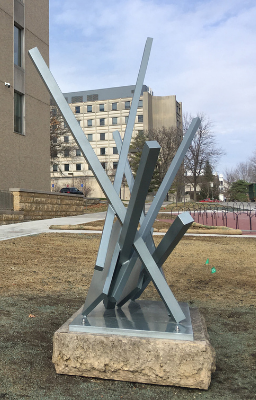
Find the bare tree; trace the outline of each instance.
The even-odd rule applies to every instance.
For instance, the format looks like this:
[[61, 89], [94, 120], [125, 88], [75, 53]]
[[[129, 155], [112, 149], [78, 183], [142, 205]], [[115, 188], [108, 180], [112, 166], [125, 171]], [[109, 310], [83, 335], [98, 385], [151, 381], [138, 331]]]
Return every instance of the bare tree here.
[[[150, 191], [154, 191], [158, 189], [173, 159], [182, 140], [182, 132], [178, 128], [172, 127], [169, 128], [163, 127], [160, 129], [152, 129], [148, 131], [144, 132], [139, 132], [132, 140], [130, 148], [129, 160], [134, 175], [136, 175], [140, 160], [144, 143], [148, 140], [156, 140], [161, 147], [160, 153], [158, 158], [150, 187]], [[176, 190], [180, 192], [180, 187], [183, 186], [183, 165], [182, 168], [182, 173], [179, 172], [176, 177], [174, 184]]]
[[[216, 143], [213, 131], [212, 130], [212, 124], [210, 120], [202, 113], [198, 113], [197, 115], [200, 119], [201, 123], [187, 152], [184, 161], [185, 169], [187, 177], [187, 181], [193, 186], [194, 195], [194, 199], [196, 202], [196, 188], [199, 181], [199, 177], [203, 174], [207, 162], [214, 167], [217, 162], [224, 152], [220, 147], [216, 147]], [[188, 128], [191, 122], [193, 117], [191, 115], [185, 114], [183, 118], [183, 130], [185, 135]]]
[[[239, 163], [235, 168], [227, 169], [226, 169], [224, 174], [227, 182], [230, 186], [233, 182], [239, 181], [237, 180], [242, 180], [250, 183], [255, 182], [256, 162], [256, 154], [255, 156], [255, 160], [253, 160], [253, 156], [250, 161], [242, 162]], [[255, 161], [255, 165], [254, 167], [254, 163]]]

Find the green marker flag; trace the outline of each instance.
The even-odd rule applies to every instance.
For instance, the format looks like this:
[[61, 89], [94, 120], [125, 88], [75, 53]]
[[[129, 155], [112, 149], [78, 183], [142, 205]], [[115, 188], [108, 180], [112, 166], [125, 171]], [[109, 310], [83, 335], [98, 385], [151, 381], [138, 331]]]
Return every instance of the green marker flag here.
[[207, 259], [205, 263], [205, 265], [208, 265], [209, 263], [209, 259]]
[[216, 271], [217, 270], [213, 267], [211, 270], [212, 273], [215, 273]]

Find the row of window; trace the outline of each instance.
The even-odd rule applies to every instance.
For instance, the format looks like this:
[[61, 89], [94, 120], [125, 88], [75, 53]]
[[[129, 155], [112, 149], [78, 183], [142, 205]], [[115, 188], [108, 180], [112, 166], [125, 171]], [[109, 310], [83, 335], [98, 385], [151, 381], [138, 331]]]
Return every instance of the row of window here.
[[[71, 151], [68, 149], [64, 149], [64, 157], [70, 157]], [[100, 155], [105, 155], [106, 153], [106, 149], [107, 148], [103, 147], [101, 148], [100, 149]], [[76, 156], [78, 157], [82, 155], [80, 149], [76, 149]], [[113, 148], [113, 154], [118, 154], [117, 147], [113, 147], [112, 150]], [[56, 158], [57, 156], [57, 149], [54, 155]]]
[[[113, 103], [112, 104], [112, 111], [117, 111], [118, 109], [118, 104], [119, 103], [115, 102]], [[128, 110], [130, 109], [131, 105], [131, 101], [125, 101], [125, 109]], [[102, 112], [106, 111], [105, 108], [105, 104], [101, 103], [103, 104], [99, 104], [99, 111]], [[81, 113], [81, 106], [75, 106], [75, 113], [77, 114]], [[87, 111], [88, 113], [93, 112], [93, 110], [92, 105], [87, 105]], [[143, 107], [143, 100], [139, 100], [139, 102], [138, 107], [141, 108]]]
[[[117, 125], [118, 123], [118, 119], [117, 117], [113, 117], [112, 120], [112, 125]], [[92, 119], [88, 119], [87, 122], [87, 127], [92, 127], [93, 125], [93, 121]], [[143, 123], [143, 115], [138, 115], [137, 123]], [[100, 121], [100, 126], [104, 126], [106, 125], [105, 122], [106, 119], [105, 118], [102, 118], [98, 121]], [[125, 116], [125, 124], [129, 123], [128, 122], [128, 116]], [[78, 120], [79, 124], [81, 121]]]
[[[59, 168], [58, 164], [53, 164], [53, 172], [58, 172], [58, 168], [60, 171], [60, 166]], [[70, 170], [70, 164], [64, 164], [64, 170], [65, 172], [69, 172]], [[81, 171], [82, 169], [82, 165], [83, 164], [79, 163], [77, 164], [76, 165], [76, 171]], [[113, 162], [113, 168], [114, 170], [117, 169], [118, 162]], [[106, 162], [102, 162], [101, 164], [104, 169], [106, 169]], [[91, 170], [90, 166], [88, 164], [88, 170]]]

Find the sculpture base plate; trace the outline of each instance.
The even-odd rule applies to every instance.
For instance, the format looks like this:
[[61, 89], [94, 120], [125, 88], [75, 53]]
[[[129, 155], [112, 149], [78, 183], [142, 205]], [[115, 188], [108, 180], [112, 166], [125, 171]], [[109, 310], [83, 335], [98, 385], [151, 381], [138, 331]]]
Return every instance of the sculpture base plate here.
[[136, 300], [138, 301], [130, 301], [121, 308], [110, 309], [106, 310], [102, 302], [85, 318], [81, 313], [75, 317], [69, 325], [69, 332], [81, 332], [111, 334], [130, 336], [159, 338], [185, 340], [193, 340], [193, 333], [190, 315], [189, 308], [187, 303], [178, 303], [187, 318], [178, 324], [168, 316], [167, 310], [162, 301]]
[[[82, 307], [54, 334], [53, 343], [53, 361], [57, 373], [107, 379], [165, 385], [183, 386], [191, 388], [208, 389], [211, 379], [211, 374], [215, 369], [215, 352], [210, 344], [204, 320], [197, 309], [190, 309], [190, 314], [193, 333], [193, 340], [181, 340], [177, 339], [157, 337], [160, 333], [155, 328], [154, 322], [148, 320], [148, 324], [153, 328], [154, 336], [148, 336], [148, 332], [141, 336], [134, 333], [141, 330], [133, 327], [129, 334], [125, 334], [127, 326], [121, 328], [118, 335], [119, 328], [109, 327], [115, 332], [105, 331], [101, 328], [101, 333], [93, 332], [94, 326], [91, 331], [70, 331], [76, 324], [77, 318], [81, 313]], [[146, 302], [146, 308], [150, 305], [152, 309], [157, 310], [159, 302]], [[129, 315], [125, 314], [126, 325], [129, 321]], [[119, 316], [119, 322], [124, 320]], [[146, 313], [142, 309], [144, 318]], [[101, 317], [106, 323], [105, 318]]]

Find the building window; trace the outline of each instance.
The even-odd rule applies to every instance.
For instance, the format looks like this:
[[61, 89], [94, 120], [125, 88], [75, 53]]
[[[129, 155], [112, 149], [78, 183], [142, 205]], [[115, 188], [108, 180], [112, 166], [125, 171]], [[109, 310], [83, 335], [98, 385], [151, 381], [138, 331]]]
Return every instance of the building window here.
[[81, 120], [77, 120], [78, 124], [81, 125]]
[[125, 116], [125, 124], [129, 123], [128, 122], [128, 120], [129, 116]]
[[138, 108], [142, 108], [143, 106], [143, 100], [139, 100], [138, 107]]
[[112, 110], [115, 111], [117, 110], [117, 103], [112, 103]]
[[104, 111], [104, 104], [99, 104], [99, 111]]
[[69, 171], [69, 164], [64, 164], [64, 171]]
[[16, 92], [14, 92], [14, 131], [22, 134], [22, 127], [23, 111], [22, 113], [23, 107], [23, 96], [20, 94]]
[[104, 163], [103, 161], [101, 164], [103, 168], [104, 170], [106, 166], [106, 165], [105, 161]]
[[88, 140], [89, 142], [93, 141], [93, 134], [88, 134]]
[[105, 140], [105, 133], [100, 133], [100, 140]]
[[69, 157], [70, 153], [69, 155], [69, 149], [64, 149], [64, 157]]
[[52, 139], [52, 143], [56, 144], [57, 142], [57, 136], [53, 136]]
[[92, 112], [92, 105], [87, 105], [87, 112]]
[[75, 112], [76, 114], [80, 113], [80, 106], [75, 106]]
[[118, 154], [117, 147], [113, 147], [113, 154]]
[[21, 68], [22, 64], [22, 53], [21, 48], [22, 50], [21, 37], [21, 33], [22, 35], [21, 29], [17, 28], [19, 27], [14, 26], [14, 64], [20, 66]]
[[64, 142], [67, 143], [69, 142], [69, 136], [64, 136]]
[[125, 109], [130, 109], [130, 101], [125, 101]]
[[105, 150], [107, 149], [103, 148], [100, 148], [100, 155], [105, 155]]
[[117, 124], [117, 117], [113, 117], [112, 120], [112, 124], [115, 125]]
[[90, 120], [87, 120], [87, 126], [90, 127], [92, 126], [92, 119], [88, 119]]
[[81, 164], [79, 163], [80, 164], [76, 164], [76, 171], [81, 171]]
[[57, 172], [58, 166], [57, 164], [53, 164], [53, 172]]
[[113, 162], [113, 167], [114, 171], [116, 168], [117, 170], [118, 162]]
[[100, 120], [100, 124], [101, 126], [105, 125], [105, 118], [101, 118]]
[[80, 149], [76, 149], [76, 156], [81, 156], [81, 150]]
[[143, 123], [143, 115], [138, 115], [138, 123]]

